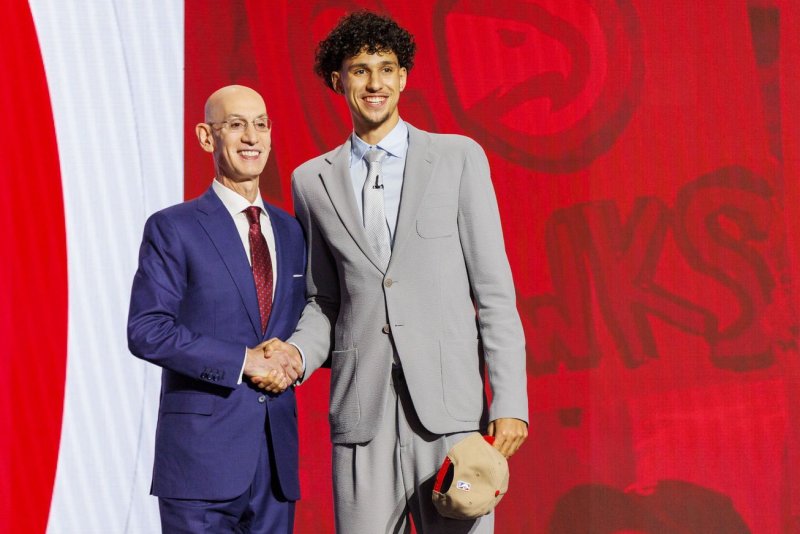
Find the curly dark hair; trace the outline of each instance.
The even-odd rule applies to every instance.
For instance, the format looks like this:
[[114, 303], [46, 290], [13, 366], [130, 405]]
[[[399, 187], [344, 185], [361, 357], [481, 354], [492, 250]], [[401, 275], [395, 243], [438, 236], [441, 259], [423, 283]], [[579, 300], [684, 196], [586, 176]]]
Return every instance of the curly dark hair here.
[[412, 69], [416, 45], [412, 35], [388, 17], [364, 10], [345, 15], [324, 39], [319, 43], [316, 52], [314, 71], [330, 89], [334, 89], [331, 79], [331, 73], [340, 69], [344, 60], [356, 56], [364, 49], [368, 54], [394, 52], [400, 66], [408, 70]]

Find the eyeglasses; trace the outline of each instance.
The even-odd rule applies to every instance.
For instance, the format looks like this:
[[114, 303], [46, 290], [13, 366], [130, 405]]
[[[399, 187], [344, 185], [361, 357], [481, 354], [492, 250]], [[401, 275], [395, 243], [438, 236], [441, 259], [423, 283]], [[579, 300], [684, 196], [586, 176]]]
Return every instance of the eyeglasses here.
[[240, 118], [235, 118], [227, 120], [208, 124], [212, 126], [221, 125], [227, 126], [229, 131], [237, 133], [242, 133], [247, 129], [247, 125], [251, 123], [256, 131], [262, 133], [271, 131], [272, 125], [272, 119], [265, 117], [260, 117], [250, 121]]

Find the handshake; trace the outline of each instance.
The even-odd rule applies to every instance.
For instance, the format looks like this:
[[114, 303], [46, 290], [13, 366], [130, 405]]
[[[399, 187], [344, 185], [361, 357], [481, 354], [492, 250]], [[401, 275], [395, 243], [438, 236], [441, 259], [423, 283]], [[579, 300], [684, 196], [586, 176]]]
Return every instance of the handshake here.
[[249, 378], [250, 382], [263, 390], [273, 393], [283, 392], [303, 375], [302, 358], [297, 348], [276, 338], [272, 338], [253, 348], [248, 348], [244, 368], [244, 375]]

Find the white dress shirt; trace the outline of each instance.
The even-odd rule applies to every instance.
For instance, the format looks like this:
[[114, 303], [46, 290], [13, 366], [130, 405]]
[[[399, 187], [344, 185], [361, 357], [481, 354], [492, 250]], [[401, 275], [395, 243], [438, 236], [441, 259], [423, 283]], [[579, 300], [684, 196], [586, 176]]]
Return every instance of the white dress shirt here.
[[[214, 179], [212, 183], [212, 188], [232, 217], [245, 250], [248, 261], [252, 265], [249, 240], [249, 230], [250, 224], [244, 211], [247, 207], [254, 206], [261, 208], [260, 223], [262, 233], [266, 240], [270, 253], [270, 259], [272, 267], [273, 285], [273, 292], [272, 297], [274, 301], [274, 293], [277, 282], [277, 264], [275, 250], [275, 239], [271, 224], [260, 194], [252, 204], [244, 197]], [[237, 383], [242, 383], [244, 367], [246, 362], [247, 347]]]
[[270, 253], [270, 259], [272, 267], [273, 287], [273, 299], [277, 278], [277, 264], [275, 250], [275, 240], [272, 227], [260, 194], [252, 204], [241, 195], [225, 186], [215, 179], [212, 184], [213, 189], [231, 215], [233, 219], [245, 250], [248, 261], [252, 265], [249, 238], [249, 229], [250, 225], [244, 210], [252, 205], [261, 208], [260, 223], [262, 233], [266, 240]]

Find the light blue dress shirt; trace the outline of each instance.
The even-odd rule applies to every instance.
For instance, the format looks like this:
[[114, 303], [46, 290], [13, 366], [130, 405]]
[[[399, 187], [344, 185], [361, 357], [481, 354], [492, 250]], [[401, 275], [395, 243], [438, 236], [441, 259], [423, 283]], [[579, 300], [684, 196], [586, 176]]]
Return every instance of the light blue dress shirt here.
[[[401, 118], [397, 125], [380, 141], [375, 146], [387, 152], [387, 156], [382, 163], [381, 174], [383, 186], [385, 212], [390, 234], [390, 238], [393, 243], [399, 210], [408, 145], [408, 128]], [[350, 172], [354, 193], [361, 221], [363, 221], [363, 208], [362, 189], [368, 173], [368, 167], [364, 157], [365, 153], [373, 146], [366, 143], [353, 132], [351, 136]]]

